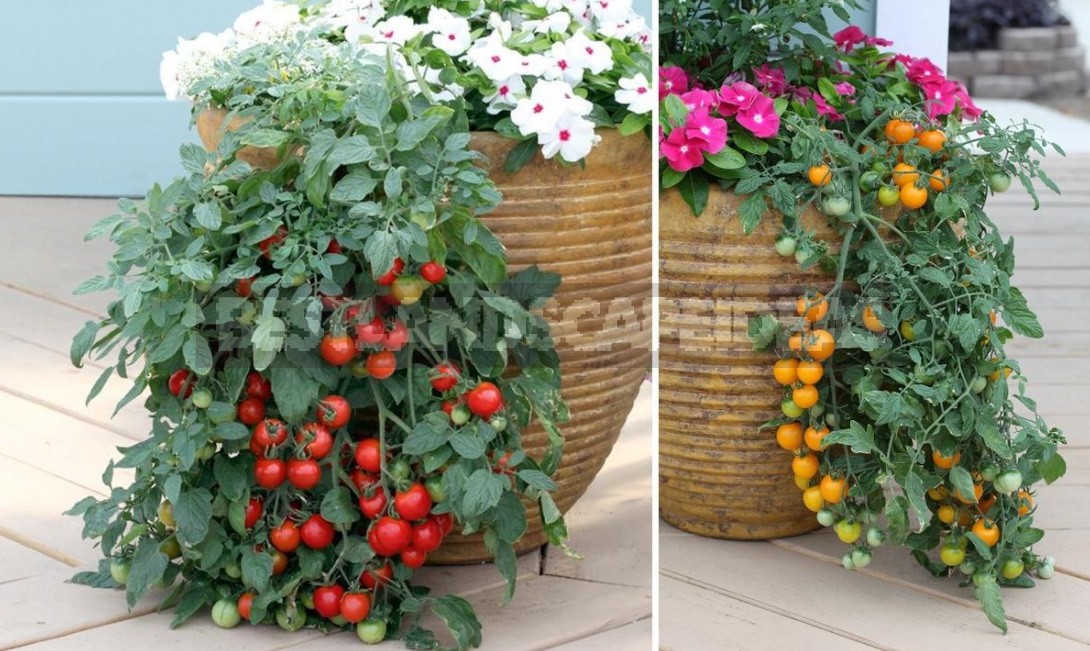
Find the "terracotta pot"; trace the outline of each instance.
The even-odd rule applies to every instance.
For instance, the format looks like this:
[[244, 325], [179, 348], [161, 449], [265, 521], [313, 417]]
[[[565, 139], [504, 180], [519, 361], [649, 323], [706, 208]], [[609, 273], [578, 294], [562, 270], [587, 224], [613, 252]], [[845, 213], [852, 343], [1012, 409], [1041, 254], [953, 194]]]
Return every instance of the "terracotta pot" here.
[[[601, 130], [602, 140], [587, 159], [584, 168], [544, 160], [539, 154], [516, 174], [507, 174], [501, 167], [514, 142], [489, 131], [473, 133], [472, 147], [488, 156], [488, 172], [504, 196], [503, 204], [482, 218], [506, 245], [512, 273], [534, 264], [563, 276], [557, 295], [542, 311], [552, 327], [561, 361], [563, 395], [570, 408], [572, 420], [562, 427], [566, 439], [563, 460], [555, 478], [559, 488], [554, 496], [561, 511], [567, 511], [585, 491], [602, 466], [618, 436], [651, 362], [652, 197], [651, 146], [644, 135], [623, 137], [613, 130]], [[479, 536], [453, 536], [428, 557], [431, 564], [480, 563], [491, 559]], [[215, 149], [225, 113], [206, 111], [196, 123], [206, 147]], [[545, 543], [537, 508], [528, 512], [529, 530], [516, 548], [521, 554]], [[523, 433], [524, 446], [531, 456], [539, 457], [546, 447], [546, 434], [535, 426]], [[258, 160], [272, 152], [257, 150], [246, 155]]]
[[[782, 216], [768, 213], [751, 235], [744, 235], [738, 218], [739, 196], [713, 188], [705, 214], [696, 219], [676, 191], [665, 192], [660, 199], [660, 447], [659, 454], [660, 514], [668, 523], [695, 534], [732, 539], [764, 539], [802, 534], [818, 527], [814, 514], [805, 508], [790, 469], [790, 455], [776, 445], [774, 431], [758, 431], [761, 424], [777, 416], [783, 389], [771, 377], [774, 354], [754, 352], [747, 334], [748, 317], [770, 312], [794, 314], [794, 300], [805, 286], [832, 284], [820, 271], [800, 272], [794, 259], [778, 256], [773, 245], [782, 230]], [[826, 240], [836, 239], [822, 214], [809, 210], [802, 218], [807, 228]]]

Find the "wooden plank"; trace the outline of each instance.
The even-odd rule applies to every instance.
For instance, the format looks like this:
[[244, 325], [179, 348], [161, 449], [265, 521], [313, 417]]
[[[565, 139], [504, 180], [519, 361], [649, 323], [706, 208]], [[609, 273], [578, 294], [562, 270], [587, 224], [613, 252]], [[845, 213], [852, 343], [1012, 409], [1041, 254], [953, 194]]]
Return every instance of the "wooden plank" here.
[[783, 612], [747, 602], [745, 595], [740, 598], [706, 586], [697, 585], [665, 573], [660, 580], [660, 651], [679, 651], [746, 650], [779, 647], [838, 649], [848, 650], [873, 648], [870, 644], [853, 638], [849, 632], [832, 630], [807, 618], [806, 612]]
[[[1083, 648], [1082, 643], [1012, 621], [1009, 635], [999, 636], [977, 608], [967, 600], [955, 600], [934, 591], [924, 591], [907, 582], [892, 583], [876, 573], [850, 572], [839, 567], [839, 554], [825, 562], [772, 544], [724, 541], [685, 535], [661, 537], [660, 555], [662, 574], [722, 591], [727, 594], [744, 595], [753, 603], [761, 604], [768, 610], [793, 612], [838, 631], [846, 631], [876, 647], [903, 648], [905, 631], [910, 630], [920, 639], [942, 640], [943, 646], [975, 648], [986, 638], [990, 647], [1000, 649], [1046, 648], [1051, 649]], [[1061, 620], [1078, 606], [1074, 604], [1047, 620]], [[802, 537], [791, 541], [830, 537], [827, 531], [818, 536]], [[821, 598], [822, 594], [844, 596], [851, 601], [836, 598]], [[895, 550], [897, 556], [905, 557], [903, 550]], [[1070, 628], [1087, 625], [1071, 623]]]
[[590, 637], [553, 647], [553, 651], [643, 651], [651, 647], [652, 639], [652, 621], [650, 617]]
[[602, 470], [587, 492], [566, 516], [573, 548], [583, 556], [582, 560], [569, 558], [559, 548], [546, 551], [546, 575], [650, 588], [652, 572], [652, 522], [650, 468], [652, 398], [650, 385], [645, 383], [615, 446]]
[[[43, 298], [9, 286], [0, 285], [0, 304], [5, 308], [0, 313], [0, 332], [43, 349], [68, 357], [71, 340], [87, 321], [96, 320], [97, 316], [75, 307]], [[103, 369], [107, 364], [91, 361], [87, 365]]]
[[69, 570], [68, 566], [31, 548], [22, 545], [6, 537], [0, 536], [0, 585], [15, 582], [35, 576]]
[[[165, 591], [155, 590], [138, 603], [131, 613], [127, 607], [123, 592], [119, 590], [96, 589], [66, 582], [74, 571], [57, 572], [0, 585], [0, 603], [5, 605], [0, 611], [0, 650], [11, 649], [46, 639], [60, 637], [84, 630], [152, 612], [165, 595]], [[149, 639], [157, 645], [162, 638], [168, 637], [163, 630]]]

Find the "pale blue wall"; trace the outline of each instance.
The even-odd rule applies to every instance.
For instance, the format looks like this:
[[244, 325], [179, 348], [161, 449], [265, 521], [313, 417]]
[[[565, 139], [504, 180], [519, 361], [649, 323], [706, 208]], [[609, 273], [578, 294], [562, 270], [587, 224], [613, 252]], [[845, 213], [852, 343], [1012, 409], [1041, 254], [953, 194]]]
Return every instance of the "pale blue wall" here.
[[[189, 108], [183, 103], [169, 103], [162, 97], [158, 77], [159, 57], [164, 50], [173, 49], [178, 35], [192, 36], [201, 31], [219, 31], [231, 24], [235, 15], [257, 4], [259, 0], [36, 0], [32, 2], [5, 1], [0, 26], [0, 134], [0, 194], [91, 196], [142, 195], [153, 182], [171, 180], [178, 172], [178, 146], [196, 137], [189, 130]], [[636, 0], [636, 7], [649, 18], [651, 0]]]

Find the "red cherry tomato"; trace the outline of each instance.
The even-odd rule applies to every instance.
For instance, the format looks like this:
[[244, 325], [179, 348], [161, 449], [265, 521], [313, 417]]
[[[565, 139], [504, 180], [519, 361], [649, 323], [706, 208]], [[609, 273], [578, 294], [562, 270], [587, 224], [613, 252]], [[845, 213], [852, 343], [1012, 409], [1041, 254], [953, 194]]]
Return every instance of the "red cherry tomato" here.
[[287, 228], [281, 225], [273, 235], [263, 240], [259, 243], [259, 247], [262, 253], [267, 259], [271, 259], [273, 249], [283, 242], [288, 233]]
[[432, 519], [438, 523], [444, 536], [449, 535], [453, 528], [454, 522], [453, 516], [449, 513], [443, 513], [432, 516]]
[[458, 405], [453, 401], [447, 400], [442, 403], [442, 409], [448, 416], [452, 415], [454, 408]]
[[288, 433], [287, 426], [281, 421], [277, 419], [267, 419], [260, 422], [255, 426], [250, 439], [250, 450], [256, 455], [261, 455], [265, 453], [267, 449], [273, 446], [282, 444], [286, 441]]
[[431, 380], [431, 384], [433, 388], [441, 392], [445, 392], [450, 390], [456, 386], [460, 375], [460, 370], [454, 362], [440, 362], [435, 368], [435, 375]]
[[335, 531], [332, 524], [319, 515], [316, 514], [311, 516], [308, 520], [304, 522], [300, 529], [302, 543], [313, 549], [322, 549], [329, 546], [333, 542]]
[[488, 419], [503, 407], [502, 394], [496, 385], [485, 380], [469, 391], [466, 395], [466, 402], [471, 412], [484, 419]]
[[369, 345], [376, 345], [381, 343], [386, 336], [385, 323], [381, 317], [376, 316], [370, 321], [356, 325], [356, 339], [360, 344]]
[[342, 596], [340, 604], [340, 615], [347, 621], [354, 624], [363, 621], [370, 612], [371, 606], [371, 599], [368, 594], [360, 592], [346, 593]]
[[273, 575], [280, 575], [287, 569], [289, 561], [288, 556], [284, 553], [278, 550], [274, 550], [272, 554], [273, 560]]
[[400, 556], [402, 563], [409, 567], [414, 569], [423, 566], [426, 560], [427, 554], [424, 552], [411, 546], [409, 546], [402, 550]]
[[336, 238], [332, 238], [326, 250], [326, 253], [330, 253], [339, 254], [343, 252], [343, 248], [337, 240]]
[[320, 615], [328, 619], [331, 619], [341, 614], [340, 602], [346, 590], [341, 585], [332, 585], [330, 586], [323, 586], [315, 589], [313, 597], [314, 601], [314, 609]]
[[389, 331], [384, 333], [382, 344], [385, 349], [392, 351], [399, 351], [407, 344], [410, 338], [410, 333], [405, 323], [399, 319], [395, 319]]
[[258, 372], [252, 371], [247, 376], [244, 388], [244, 393], [247, 398], [255, 398], [265, 403], [272, 398], [272, 389], [270, 381], [261, 376]]
[[318, 463], [312, 459], [293, 459], [288, 463], [287, 473], [288, 479], [293, 486], [300, 490], [311, 490], [321, 482], [322, 472]]
[[446, 268], [443, 266], [431, 260], [420, 267], [420, 274], [423, 279], [432, 284], [436, 284], [442, 281], [446, 275]]
[[434, 519], [429, 519], [413, 526], [411, 545], [416, 549], [426, 554], [438, 548], [442, 541], [444, 535], [440, 524]]
[[249, 500], [244, 512], [244, 523], [246, 529], [251, 529], [257, 522], [263, 514], [263, 503], [261, 499], [254, 497]]
[[348, 424], [351, 414], [351, 408], [349, 403], [344, 397], [337, 395], [329, 395], [318, 402], [317, 413], [318, 421], [322, 424], [331, 429], [338, 429]]
[[253, 398], [245, 398], [239, 405], [237, 409], [237, 418], [244, 424], [248, 426], [254, 426], [265, 419], [266, 411], [265, 403], [259, 399]]
[[368, 356], [366, 363], [366, 367], [371, 378], [379, 380], [383, 380], [391, 377], [397, 368], [397, 361], [395, 355], [389, 351], [381, 351]]
[[396, 493], [394, 499], [394, 508], [403, 520], [412, 521], [425, 519], [428, 515], [432, 506], [432, 500], [425, 486], [419, 483], [413, 483], [407, 491]]
[[269, 532], [269, 540], [273, 547], [281, 552], [288, 553], [295, 551], [299, 546], [301, 542], [301, 534], [296, 524], [291, 519], [287, 519]]
[[252, 293], [252, 285], [254, 278], [244, 278], [236, 280], [235, 291], [238, 296], [245, 298], [249, 297]]
[[319, 423], [312, 422], [303, 425], [295, 436], [296, 443], [303, 445], [310, 458], [316, 460], [322, 459], [331, 452], [333, 445], [333, 437], [325, 426]]
[[355, 342], [348, 335], [339, 335], [327, 334], [322, 339], [319, 347], [319, 351], [323, 359], [329, 364], [335, 366], [342, 366], [348, 363], [356, 356], [357, 350]]
[[370, 590], [374, 590], [378, 586], [387, 584], [393, 579], [393, 567], [389, 562], [385, 562], [382, 567], [365, 570], [360, 576], [360, 580], [364, 587]]
[[282, 460], [261, 458], [256, 461], [254, 469], [255, 482], [261, 487], [268, 490], [272, 490], [282, 485], [287, 478], [287, 466]]
[[392, 285], [397, 276], [404, 270], [404, 261], [400, 258], [395, 258], [391, 268], [377, 279], [377, 283], [380, 285], [387, 286]]
[[191, 371], [187, 369], [179, 369], [170, 375], [168, 381], [168, 388], [171, 394], [184, 399], [189, 398], [193, 391], [196, 381]]
[[377, 438], [370, 438], [359, 441], [355, 451], [355, 459], [358, 466], [363, 470], [370, 473], [377, 473], [381, 472], [382, 453], [381, 452], [381, 441]]
[[383, 551], [383, 555], [391, 556], [399, 553], [408, 546], [411, 540], [412, 528], [407, 521], [385, 516], [374, 522], [371, 530], [374, 534], [375, 539]]
[[237, 602], [237, 606], [240, 616], [244, 619], [248, 621], [250, 620], [252, 609], [252, 603], [254, 598], [254, 594], [250, 592], [246, 592], [239, 597]]
[[350, 478], [357, 490], [357, 491], [362, 492], [367, 488], [377, 482], [377, 477], [361, 469], [356, 469], [351, 473]]
[[359, 498], [358, 503], [361, 513], [369, 519], [373, 519], [382, 514], [387, 506], [387, 496], [384, 487], [378, 487], [369, 497], [365, 491]]

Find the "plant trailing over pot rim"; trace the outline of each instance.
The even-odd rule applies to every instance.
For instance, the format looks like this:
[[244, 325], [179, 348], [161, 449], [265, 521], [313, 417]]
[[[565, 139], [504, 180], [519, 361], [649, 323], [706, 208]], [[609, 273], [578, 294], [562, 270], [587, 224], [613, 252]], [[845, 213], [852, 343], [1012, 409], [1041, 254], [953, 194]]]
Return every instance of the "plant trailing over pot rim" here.
[[[520, 142], [507, 158], [507, 171], [516, 171], [538, 152], [569, 164], [583, 160], [597, 142], [596, 128], [619, 128], [624, 135], [648, 130], [654, 101], [650, 86], [650, 39], [644, 19], [632, 11], [630, 0], [616, 2], [480, 0], [465, 2], [421, 3], [410, 0], [313, 0], [294, 2], [268, 1], [239, 17], [231, 30], [180, 41], [177, 49], [164, 54], [160, 75], [168, 98], [192, 100], [196, 111], [218, 105], [235, 112], [266, 104], [268, 97], [250, 90], [248, 81], [268, 82], [246, 70], [223, 64], [249, 48], [285, 40], [313, 41], [314, 47], [350, 46], [343, 51], [348, 57], [376, 53], [384, 57], [391, 51], [393, 64], [409, 79], [411, 88], [441, 102], [460, 97], [466, 99], [471, 130], [495, 131]], [[290, 65], [285, 74], [308, 74]]]
[[[665, 49], [662, 75], [662, 187], [675, 187], [697, 216], [713, 189], [748, 195], [739, 208], [740, 227], [748, 234], [773, 208], [784, 220], [776, 250], [793, 265], [821, 268], [836, 275], [830, 286], [808, 288], [789, 316], [752, 316], [748, 332], [756, 350], [774, 351], [780, 358], [769, 373], [783, 388], [782, 416], [767, 423], [779, 446], [792, 454], [792, 471], [805, 504], [851, 548], [841, 560], [849, 570], [869, 564], [873, 549], [888, 540], [908, 547], [917, 561], [935, 575], [960, 574], [973, 587], [991, 623], [1007, 631], [1000, 586], [1032, 586], [1028, 570], [1047, 580], [1054, 562], [1033, 552], [1045, 532], [1033, 526], [1035, 483], [1056, 481], [1066, 470], [1058, 448], [1065, 438], [1038, 415], [1017, 362], [1005, 355], [1004, 344], [1014, 336], [1042, 337], [1043, 331], [1021, 292], [1009, 282], [1014, 269], [1013, 240], [1005, 240], [984, 210], [989, 193], [1004, 192], [1016, 176], [1037, 203], [1034, 180], [1058, 192], [1036, 158], [1050, 145], [1029, 124], [1002, 127], [929, 60], [882, 52], [891, 43], [850, 26], [830, 36], [816, 1], [794, 0], [762, 12], [728, 14], [715, 38], [701, 30], [681, 31], [677, 26], [721, 18], [689, 3], [664, 3], [665, 23], [679, 47]], [[818, 209], [840, 237], [833, 248], [806, 231], [800, 215]]]
[[[187, 175], [150, 191], [144, 204], [121, 200], [118, 213], [97, 223], [87, 237], [109, 237], [118, 247], [106, 273], [82, 283], [77, 292], [118, 291], [105, 319], [89, 322], [73, 341], [72, 363], [113, 358], [90, 392], [93, 399], [114, 374], [134, 383], [118, 408], [143, 395], [152, 417], [151, 437], [126, 449], [104, 474], [109, 496], [85, 498], [69, 512], [84, 517], [84, 536], [98, 540], [105, 556], [97, 571], [78, 573], [74, 581], [100, 587], [124, 586], [131, 607], [155, 585], [173, 586], [166, 600], [177, 626], [208, 604], [218, 626], [275, 621], [286, 630], [353, 628], [364, 643], [400, 634], [411, 648], [440, 648], [439, 637], [419, 625], [424, 612], [437, 614], [459, 650], [481, 645], [481, 626], [467, 601], [410, 583], [413, 572], [452, 529], [483, 532], [512, 598], [517, 567], [513, 545], [527, 528], [523, 497], [538, 502], [550, 541], [563, 546], [567, 530], [550, 493], [563, 442], [558, 426], [568, 415], [559, 393], [558, 360], [545, 322], [533, 313], [560, 280], [533, 267], [508, 279], [504, 247], [478, 218], [501, 199], [469, 148], [469, 117], [463, 99], [434, 103], [385, 58], [360, 54], [348, 46], [289, 39], [255, 45], [240, 54], [257, 84], [280, 72], [264, 111], [247, 117], [211, 154], [192, 144], [181, 149]], [[543, 459], [530, 459], [521, 448], [519, 432], [535, 420], [546, 428], [551, 446]], [[285, 155], [270, 169], [254, 169], [237, 158], [246, 144], [277, 145]], [[128, 486], [114, 485], [114, 468], [133, 468], [136, 479]], [[293, 74], [288, 61], [310, 74]]]

